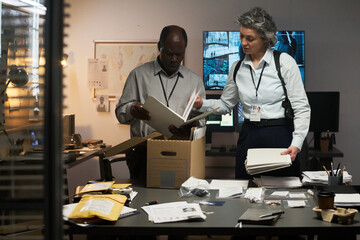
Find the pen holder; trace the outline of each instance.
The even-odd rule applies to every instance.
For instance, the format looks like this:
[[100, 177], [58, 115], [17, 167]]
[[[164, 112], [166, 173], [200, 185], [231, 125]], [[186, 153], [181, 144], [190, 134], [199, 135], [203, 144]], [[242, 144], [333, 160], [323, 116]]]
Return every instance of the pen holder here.
[[340, 176], [328, 176], [328, 184], [329, 186], [333, 186], [342, 185], [343, 183], [343, 177], [342, 175]]
[[333, 192], [322, 191], [317, 194], [319, 209], [333, 209], [334, 207], [334, 201], [335, 193]]

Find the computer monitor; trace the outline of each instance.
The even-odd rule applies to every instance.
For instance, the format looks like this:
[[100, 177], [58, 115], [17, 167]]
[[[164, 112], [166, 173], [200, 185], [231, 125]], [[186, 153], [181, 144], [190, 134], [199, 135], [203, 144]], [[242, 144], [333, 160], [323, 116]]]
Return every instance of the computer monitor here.
[[[234, 62], [244, 57], [244, 53], [242, 52], [240, 38], [240, 31], [203, 31], [203, 78], [205, 89], [208, 93], [221, 90], [223, 89], [226, 83], [229, 71]], [[305, 84], [305, 31], [278, 31], [277, 34], [278, 41], [274, 47], [274, 49], [282, 52], [286, 52], [293, 56], [300, 70], [303, 82]]]
[[308, 99], [311, 109], [311, 113], [310, 126], [309, 131], [314, 133], [314, 149], [320, 149], [320, 141], [321, 133], [329, 131], [330, 132], [339, 132], [339, 116], [340, 96], [340, 92], [307, 92]]
[[30, 149], [28, 150], [43, 150], [44, 148], [44, 142], [43, 129], [41, 128], [29, 128], [28, 131], [30, 142]]
[[75, 132], [75, 114], [66, 114], [68, 115], [64, 115], [63, 118], [62, 122], [63, 124], [63, 143], [66, 144], [70, 144], [71, 142], [71, 138], [72, 136]]
[[[213, 132], [234, 132], [236, 123], [237, 122], [236, 107], [228, 114], [220, 115], [210, 114], [207, 118], [206, 126], [208, 131]], [[221, 95], [217, 94], [207, 94], [205, 99], [219, 99]]]

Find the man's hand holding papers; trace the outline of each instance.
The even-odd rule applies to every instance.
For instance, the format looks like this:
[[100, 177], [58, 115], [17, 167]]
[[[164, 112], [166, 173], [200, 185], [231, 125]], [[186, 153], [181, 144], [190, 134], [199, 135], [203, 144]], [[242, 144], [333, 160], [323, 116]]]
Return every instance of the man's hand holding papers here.
[[218, 109], [214, 109], [205, 113], [200, 114], [195, 117], [188, 119], [191, 111], [193, 110], [193, 105], [195, 100], [199, 93], [194, 90], [190, 97], [188, 102], [185, 108], [183, 115], [180, 115], [165, 105], [159, 100], [152, 96], [148, 96], [143, 106], [144, 109], [149, 112], [150, 120], [145, 120], [143, 121], [152, 127], [165, 136], [169, 138], [174, 134], [169, 131], [169, 126], [174, 125], [177, 129], [198, 120], [204, 118], [212, 113]]

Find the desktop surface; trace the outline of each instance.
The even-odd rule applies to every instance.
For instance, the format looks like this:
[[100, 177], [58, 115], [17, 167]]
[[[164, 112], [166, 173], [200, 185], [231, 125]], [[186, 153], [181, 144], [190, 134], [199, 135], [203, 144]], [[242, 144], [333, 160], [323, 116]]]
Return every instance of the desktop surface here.
[[[311, 209], [317, 204], [311, 197], [307, 199], [311, 207], [299, 208], [284, 208], [285, 212], [274, 225], [255, 225], [243, 224], [241, 228], [235, 228], [238, 218], [249, 208], [271, 208], [271, 206], [260, 204], [251, 203], [246, 199], [226, 199], [224, 206], [200, 206], [204, 212], [214, 212], [208, 215], [206, 221], [194, 222], [182, 222], [155, 224], [148, 221], [148, 216], [141, 208], [146, 202], [157, 200], [161, 203], [177, 201], [184, 201], [191, 202], [195, 200], [220, 200], [215, 198], [215, 191], [211, 191], [211, 198], [205, 198], [194, 197], [184, 198], [178, 198], [178, 190], [149, 188], [134, 186], [133, 189], [139, 193], [129, 206], [133, 208], [137, 208], [140, 214], [118, 220], [114, 223], [103, 224], [85, 228], [73, 225], [70, 225], [68, 232], [82, 234], [95, 234], [101, 232], [102, 235], [144, 235], [153, 234], [157, 235], [170, 234], [175, 235], [179, 234], [184, 235], [247, 235], [245, 234], [268, 235], [321, 234], [333, 234], [345, 231], [348, 234], [353, 234], [360, 233], [360, 218], [358, 213], [355, 217], [354, 223], [350, 225], [345, 225], [334, 223], [329, 223], [321, 221]], [[290, 191], [302, 191], [306, 192], [308, 189], [290, 189]]]

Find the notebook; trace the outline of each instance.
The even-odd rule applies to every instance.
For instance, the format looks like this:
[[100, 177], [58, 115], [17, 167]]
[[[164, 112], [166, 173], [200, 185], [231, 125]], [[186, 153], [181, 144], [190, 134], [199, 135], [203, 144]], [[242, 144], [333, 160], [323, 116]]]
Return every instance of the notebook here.
[[278, 212], [275, 210], [266, 209], [262, 209], [248, 208], [243, 215], [242, 214], [238, 220], [238, 222], [241, 222], [245, 224], [251, 224], [268, 225], [272, 225], [279, 219], [281, 215], [276, 215], [265, 217], [260, 217], [265, 214], [269, 214], [273, 212]]

